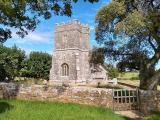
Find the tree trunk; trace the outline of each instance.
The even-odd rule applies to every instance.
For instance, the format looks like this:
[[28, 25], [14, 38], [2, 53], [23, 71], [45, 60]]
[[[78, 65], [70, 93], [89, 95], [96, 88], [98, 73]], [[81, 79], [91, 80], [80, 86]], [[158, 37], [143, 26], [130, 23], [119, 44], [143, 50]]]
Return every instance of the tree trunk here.
[[158, 82], [159, 84], [160, 74], [157, 78], [157, 76], [152, 77], [156, 79], [152, 80], [154, 79], [141, 79], [140, 82], [140, 89], [145, 90], [157, 90]]
[[145, 58], [141, 59], [140, 74], [140, 89], [149, 90], [153, 90], [157, 89], [157, 85], [159, 84], [160, 78], [160, 71], [155, 71], [155, 66], [158, 61], [160, 57], [160, 46], [158, 46], [156, 50], [155, 49], [155, 53], [154, 56], [150, 59], [146, 60]]
[[[144, 61], [142, 65], [141, 63], [140, 78], [140, 89], [147, 90], [157, 90], [157, 85], [159, 84], [160, 80], [160, 71], [155, 71], [155, 66], [152, 66], [151, 63], [144, 64], [146, 63]], [[152, 67], [147, 67], [150, 65]]]
[[[144, 76], [140, 77], [140, 89], [145, 90], [149, 90], [150, 86], [151, 85], [153, 81], [151, 81], [149, 75], [148, 77], [147, 72], [143, 72], [145, 73], [140, 73], [140, 75], [144, 74], [142, 75]], [[152, 89], [155, 89], [155, 85], [154, 88]]]

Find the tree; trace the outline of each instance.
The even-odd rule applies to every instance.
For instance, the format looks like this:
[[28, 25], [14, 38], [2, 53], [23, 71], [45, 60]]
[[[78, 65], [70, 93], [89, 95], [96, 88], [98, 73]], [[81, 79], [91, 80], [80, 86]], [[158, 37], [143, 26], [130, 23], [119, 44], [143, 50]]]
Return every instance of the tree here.
[[9, 48], [4, 46], [5, 45], [0, 44], [0, 81], [12, 81], [16, 78], [14, 77], [29, 77], [40, 78], [48, 80], [49, 78], [49, 74], [51, 67], [51, 61], [52, 57], [48, 53], [36, 52], [32, 52], [30, 53], [29, 58], [27, 58], [24, 51], [20, 49], [15, 45], [13, 47]]
[[118, 69], [112, 65], [110, 64], [104, 64], [104, 68], [106, 69], [108, 76], [112, 79], [118, 77], [119, 73]]
[[94, 46], [92, 50], [90, 52], [89, 57], [89, 61], [92, 65], [92, 63], [97, 64], [103, 64], [105, 59], [104, 53], [104, 49], [102, 48], [103, 49], [99, 48], [98, 48]]
[[119, 73], [117, 68], [110, 64], [106, 64], [105, 62], [104, 49], [102, 48], [98, 48], [94, 46], [92, 50], [90, 52], [90, 57], [89, 61], [91, 65], [94, 64], [94, 65], [101, 64], [106, 70], [108, 75], [111, 79], [114, 78], [118, 77], [118, 75]]
[[1, 73], [0, 75], [1, 81], [10, 80], [8, 81], [13, 80], [14, 80], [15, 77], [19, 76], [19, 72], [23, 66], [22, 67], [22, 63], [25, 58], [25, 52], [20, 49], [18, 49], [15, 45], [11, 48], [8, 48], [4, 46], [1, 43], [0, 48], [0, 73]]
[[[72, 3], [75, 3], [79, 0], [0, 0], [0, 41], [1, 43], [5, 42], [8, 38], [11, 38], [11, 28], [16, 28], [17, 30], [16, 34], [17, 33], [20, 37], [23, 37], [28, 34], [27, 31], [29, 30], [33, 31], [36, 27], [40, 20], [39, 18], [49, 19], [52, 15], [52, 13], [55, 15], [60, 15], [71, 16], [72, 12], [71, 10], [72, 8]], [[85, 1], [92, 2], [90, 3], [98, 2], [98, 0], [83, 0]]]
[[[141, 1], [133, 0], [112, 0], [109, 4], [101, 8], [98, 12], [96, 16], [96, 39], [98, 43], [103, 45], [103, 48], [105, 52], [106, 57], [110, 58], [111, 60], [118, 61], [122, 61], [127, 60], [127, 62], [132, 61], [138, 63], [138, 69], [140, 73], [140, 89], [157, 89], [157, 86], [160, 81], [160, 70], [156, 70], [155, 68], [160, 58], [160, 4], [160, 0], [139, 0]], [[135, 60], [134, 56], [138, 56]]]
[[[136, 53], [131, 54], [133, 55], [129, 55], [124, 58], [126, 59], [122, 59], [122, 60], [118, 62], [117, 66], [118, 70], [122, 72], [129, 71], [139, 71], [140, 69], [141, 62], [141, 58], [144, 57], [144, 58], [146, 57], [142, 55], [144, 54]], [[147, 57], [146, 58], [147, 60]]]
[[49, 53], [35, 52], [31, 52], [29, 56], [29, 58], [27, 62], [27, 70], [25, 69], [22, 71], [27, 72], [27, 75], [28, 73], [30, 77], [39, 78], [37, 79], [42, 78], [48, 80], [49, 78], [49, 74], [51, 67], [51, 62], [52, 58], [51, 55], [47, 54]]

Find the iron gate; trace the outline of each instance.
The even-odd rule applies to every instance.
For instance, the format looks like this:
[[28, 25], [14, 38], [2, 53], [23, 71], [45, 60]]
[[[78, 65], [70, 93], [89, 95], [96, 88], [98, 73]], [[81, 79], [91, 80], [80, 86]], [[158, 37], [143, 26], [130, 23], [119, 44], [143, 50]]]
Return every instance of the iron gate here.
[[113, 110], [120, 111], [133, 110], [137, 110], [139, 109], [138, 102], [139, 104], [138, 95], [138, 90], [136, 89], [137, 90], [133, 89], [129, 90], [123, 89], [116, 89], [118, 90], [113, 90]]

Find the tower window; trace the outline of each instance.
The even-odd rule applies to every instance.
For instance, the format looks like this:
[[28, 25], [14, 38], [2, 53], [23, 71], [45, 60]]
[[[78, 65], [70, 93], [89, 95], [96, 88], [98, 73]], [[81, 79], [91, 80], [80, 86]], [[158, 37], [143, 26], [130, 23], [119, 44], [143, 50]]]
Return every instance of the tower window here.
[[65, 63], [63, 64], [62, 64], [61, 68], [62, 66], [62, 76], [69, 76], [69, 66]]

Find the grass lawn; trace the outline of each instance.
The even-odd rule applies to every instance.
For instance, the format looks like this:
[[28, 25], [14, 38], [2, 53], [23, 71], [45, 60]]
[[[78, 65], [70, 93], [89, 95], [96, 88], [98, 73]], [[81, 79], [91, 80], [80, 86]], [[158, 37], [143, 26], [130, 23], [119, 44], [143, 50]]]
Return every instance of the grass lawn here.
[[160, 120], [160, 112], [155, 112], [154, 115], [148, 120]]
[[108, 109], [97, 107], [82, 105], [69, 103], [69, 104], [60, 103], [52, 102], [29, 101], [11, 100], [0, 100], [0, 120], [129, 120], [128, 118], [122, 117], [115, 114], [110, 110]]

